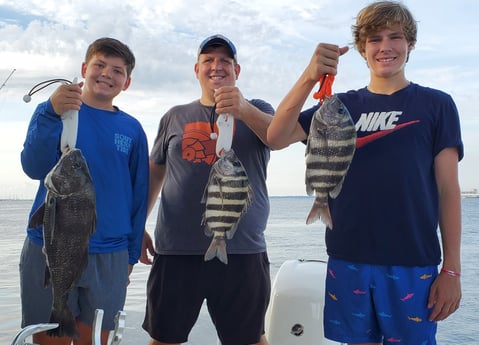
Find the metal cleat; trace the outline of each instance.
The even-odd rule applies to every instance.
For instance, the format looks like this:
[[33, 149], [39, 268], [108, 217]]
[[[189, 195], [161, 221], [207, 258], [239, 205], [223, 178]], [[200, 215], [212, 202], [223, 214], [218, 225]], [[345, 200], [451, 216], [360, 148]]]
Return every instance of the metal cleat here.
[[57, 323], [41, 323], [43, 324], [38, 324], [30, 325], [25, 327], [17, 333], [17, 334], [10, 345], [35, 345], [30, 343], [26, 343], [26, 338], [27, 338], [32, 335], [38, 333], [52, 329], [56, 328], [60, 325]]
[[[111, 339], [110, 345], [119, 345], [123, 337], [123, 333], [125, 328], [125, 324], [126, 312], [124, 311], [119, 311], [115, 317], [115, 328], [113, 333]], [[92, 337], [93, 345], [101, 345], [101, 330], [102, 322], [104, 311], [101, 309], [96, 309], [93, 324]]]

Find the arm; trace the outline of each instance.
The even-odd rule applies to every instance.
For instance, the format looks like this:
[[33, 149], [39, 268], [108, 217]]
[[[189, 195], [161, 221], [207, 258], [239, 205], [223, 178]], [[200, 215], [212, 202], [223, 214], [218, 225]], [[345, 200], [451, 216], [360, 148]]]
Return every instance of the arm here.
[[[149, 216], [157, 200], [163, 184], [165, 178], [166, 172], [166, 165], [158, 165], [150, 161], [149, 164], [150, 171], [149, 180], [149, 191], [148, 196], [147, 217]], [[140, 260], [141, 263], [149, 265], [152, 264], [152, 260], [147, 254], [154, 255], [154, 247], [152, 239], [149, 233], [145, 230], [143, 238]]]
[[270, 147], [274, 149], [280, 149], [286, 147], [292, 143], [305, 140], [307, 139], [307, 135], [298, 123], [298, 118], [302, 108], [307, 98], [318, 81], [323, 74], [336, 74], [339, 57], [348, 51], [348, 47], [340, 47], [330, 44], [320, 43], [316, 48], [314, 53], [308, 65], [293, 87], [281, 102], [268, 129], [267, 138]]
[[38, 105], [30, 121], [26, 137], [21, 154], [21, 162], [23, 170], [30, 178], [40, 180], [44, 179], [47, 174], [56, 163], [60, 156], [60, 139], [62, 128], [61, 118], [54, 112], [50, 100]]
[[[434, 162], [434, 168], [438, 187], [439, 197], [439, 224], [441, 235], [443, 254], [443, 268], [452, 271], [457, 272], [461, 272], [460, 255], [461, 227], [461, 212], [460, 189], [458, 179], [458, 151], [454, 148], [446, 148], [437, 155]], [[435, 321], [444, 320], [450, 315], [458, 309], [461, 297], [461, 289], [460, 278], [440, 273], [432, 285], [430, 292], [428, 307], [433, 309], [430, 315], [430, 320]]]
[[256, 135], [266, 146], [267, 142], [266, 136], [267, 134], [267, 129], [272, 119], [272, 115], [262, 111], [246, 100], [244, 98], [242, 94], [238, 88], [233, 86], [220, 87], [215, 93], [216, 111], [219, 114], [230, 114], [236, 118], [243, 121]]
[[129, 264], [133, 265], [137, 263], [138, 259], [141, 255], [142, 244], [147, 214], [148, 199], [149, 163], [147, 137], [140, 125], [138, 122], [138, 138], [135, 142], [135, 147], [129, 161], [129, 172], [131, 179], [132, 200], [131, 209], [131, 220], [132, 232], [129, 237]]
[[149, 189], [148, 200], [147, 217], [150, 214], [157, 200], [161, 190], [166, 174], [166, 165], [159, 165], [155, 163], [150, 160], [149, 165], [150, 172], [149, 179]]

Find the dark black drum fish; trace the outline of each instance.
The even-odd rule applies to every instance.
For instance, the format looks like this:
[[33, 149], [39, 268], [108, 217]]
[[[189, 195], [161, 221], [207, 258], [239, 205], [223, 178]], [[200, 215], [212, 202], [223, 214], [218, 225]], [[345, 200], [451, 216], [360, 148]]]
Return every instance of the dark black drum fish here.
[[49, 323], [58, 323], [60, 327], [47, 331], [47, 335], [60, 337], [65, 336], [75, 338], [79, 336], [74, 317], [67, 304], [67, 300], [71, 290], [77, 283], [87, 266], [89, 241], [90, 237], [95, 232], [96, 222], [96, 200], [94, 187], [86, 161], [80, 150], [72, 149], [63, 154], [58, 162], [45, 179], [45, 185], [48, 191], [45, 203], [33, 214], [28, 227], [43, 225], [44, 244], [43, 251], [46, 256], [47, 265], [45, 275], [45, 286], [51, 285], [53, 293], [53, 303]]
[[201, 202], [206, 204], [206, 209], [203, 217], [202, 224], [205, 225], [205, 235], [214, 237], [205, 255], [205, 261], [211, 260], [215, 257], [227, 265], [227, 256], [225, 239], [229, 239], [233, 238], [238, 225], [239, 220], [246, 211], [252, 200], [253, 192], [246, 172], [241, 162], [232, 149], [224, 152], [212, 167], [207, 185]]
[[314, 113], [307, 142], [306, 153], [306, 190], [308, 195], [315, 195], [315, 200], [307, 219], [307, 225], [318, 219], [322, 220], [330, 230], [333, 226], [327, 197], [335, 198], [340, 194], [344, 180], [355, 152], [356, 142], [356, 130], [348, 110], [336, 94], [329, 98], [326, 97], [324, 102], [318, 110]]

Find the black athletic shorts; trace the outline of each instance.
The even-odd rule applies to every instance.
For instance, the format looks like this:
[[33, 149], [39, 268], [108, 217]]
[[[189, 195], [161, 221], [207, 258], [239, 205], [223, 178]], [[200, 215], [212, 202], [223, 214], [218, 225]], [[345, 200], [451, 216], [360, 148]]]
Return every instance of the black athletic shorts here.
[[222, 345], [243, 345], [257, 343], [264, 332], [264, 319], [270, 296], [271, 286], [268, 255], [264, 252], [257, 254], [228, 254], [228, 261], [226, 265], [218, 260], [204, 261], [204, 257], [200, 255], [156, 255], [150, 273], [147, 284], [147, 302], [145, 318], [143, 327], [154, 340], [167, 343], [183, 343], [187, 342], [189, 334], [197, 319], [204, 300], [206, 299], [208, 311], [215, 326]]

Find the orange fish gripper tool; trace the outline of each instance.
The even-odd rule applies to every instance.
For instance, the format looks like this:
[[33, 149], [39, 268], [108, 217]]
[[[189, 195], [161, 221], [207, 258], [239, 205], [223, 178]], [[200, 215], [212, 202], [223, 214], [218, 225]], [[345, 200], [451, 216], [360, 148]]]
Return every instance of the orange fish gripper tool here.
[[331, 97], [332, 95], [332, 85], [334, 81], [335, 76], [332, 74], [323, 74], [319, 82], [320, 83], [318, 91], [313, 94], [313, 98], [319, 100], [319, 104], [323, 104], [325, 96], [326, 97]]

